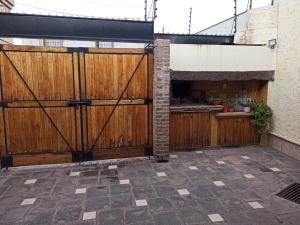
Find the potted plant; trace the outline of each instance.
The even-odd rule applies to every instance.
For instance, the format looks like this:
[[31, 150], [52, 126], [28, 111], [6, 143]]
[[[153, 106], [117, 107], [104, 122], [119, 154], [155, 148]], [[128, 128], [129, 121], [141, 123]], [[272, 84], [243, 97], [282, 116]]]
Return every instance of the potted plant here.
[[240, 104], [242, 105], [243, 109], [244, 112], [249, 113], [251, 112], [251, 106], [252, 102], [250, 98], [247, 99], [246, 98], [244, 102], [243, 100]]
[[261, 144], [263, 145], [267, 144], [267, 134], [270, 129], [270, 125], [272, 116], [272, 111], [270, 107], [265, 103], [261, 101], [253, 100], [251, 104], [251, 112], [253, 113], [253, 117], [251, 120], [251, 122], [253, 125], [261, 135]]
[[227, 100], [228, 108], [228, 112], [234, 112], [234, 100], [233, 99], [229, 99]]
[[224, 101], [223, 104], [223, 108], [222, 112], [224, 113], [228, 112], [228, 105], [226, 101]]

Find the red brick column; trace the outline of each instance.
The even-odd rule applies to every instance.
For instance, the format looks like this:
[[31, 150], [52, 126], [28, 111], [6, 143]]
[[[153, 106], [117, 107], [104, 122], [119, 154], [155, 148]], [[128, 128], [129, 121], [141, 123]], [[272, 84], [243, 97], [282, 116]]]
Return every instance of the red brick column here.
[[170, 89], [170, 73], [169, 69], [170, 65], [170, 40], [160, 39], [156, 39], [154, 42], [154, 71], [153, 94], [153, 138], [154, 152], [154, 156], [157, 161], [165, 161], [169, 159], [169, 121]]

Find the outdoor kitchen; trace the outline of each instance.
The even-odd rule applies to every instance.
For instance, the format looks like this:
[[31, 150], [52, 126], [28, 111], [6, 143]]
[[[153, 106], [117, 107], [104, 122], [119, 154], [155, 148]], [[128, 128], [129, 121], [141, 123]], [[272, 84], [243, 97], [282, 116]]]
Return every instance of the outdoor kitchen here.
[[[272, 79], [272, 61], [266, 64], [270, 68], [260, 68], [259, 61], [243, 61], [243, 57], [239, 57], [243, 51], [248, 51], [248, 55], [253, 51], [261, 51], [267, 55], [269, 50], [264, 46], [256, 46], [252, 49], [245, 46], [231, 47], [233, 46], [185, 45], [171, 45], [171, 58], [170, 111], [170, 149], [174, 151], [185, 149], [196, 149], [208, 147], [227, 146], [239, 146], [259, 144], [260, 140], [260, 135], [258, 131], [251, 123], [251, 119], [253, 115], [251, 108], [253, 102], [257, 101], [262, 102], [266, 102], [268, 93], [268, 80]], [[240, 61], [239, 66], [231, 67], [232, 61]], [[180, 54], [184, 48], [191, 55]]]

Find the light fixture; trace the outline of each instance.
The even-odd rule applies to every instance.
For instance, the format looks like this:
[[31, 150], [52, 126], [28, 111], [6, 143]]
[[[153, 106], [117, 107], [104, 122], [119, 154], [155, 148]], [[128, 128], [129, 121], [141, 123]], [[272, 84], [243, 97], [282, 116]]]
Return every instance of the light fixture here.
[[272, 39], [268, 41], [268, 47], [271, 47], [269, 48], [274, 49], [277, 44], [277, 40], [276, 39]]

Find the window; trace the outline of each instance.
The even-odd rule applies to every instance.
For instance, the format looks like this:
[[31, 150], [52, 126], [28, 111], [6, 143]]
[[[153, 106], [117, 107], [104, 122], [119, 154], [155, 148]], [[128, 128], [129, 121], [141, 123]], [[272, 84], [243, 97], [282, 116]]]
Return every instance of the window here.
[[63, 45], [63, 40], [49, 40], [45, 39], [44, 42], [44, 46], [55, 47], [62, 47]]

